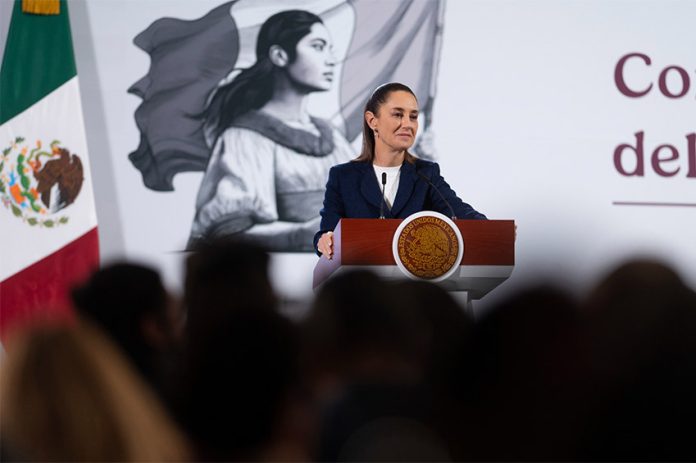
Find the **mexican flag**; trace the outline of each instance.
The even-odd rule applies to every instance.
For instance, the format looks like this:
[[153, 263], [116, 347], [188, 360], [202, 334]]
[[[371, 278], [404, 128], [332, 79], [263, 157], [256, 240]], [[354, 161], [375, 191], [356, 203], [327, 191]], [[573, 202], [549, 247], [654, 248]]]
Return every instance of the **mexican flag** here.
[[98, 264], [98, 238], [89, 162], [75, 61], [73, 51], [67, 3], [63, 0], [17, 0], [14, 5], [0, 72], [0, 336], [3, 340], [11, 331], [40, 319], [70, 317], [71, 311], [68, 301], [70, 288], [85, 278]]

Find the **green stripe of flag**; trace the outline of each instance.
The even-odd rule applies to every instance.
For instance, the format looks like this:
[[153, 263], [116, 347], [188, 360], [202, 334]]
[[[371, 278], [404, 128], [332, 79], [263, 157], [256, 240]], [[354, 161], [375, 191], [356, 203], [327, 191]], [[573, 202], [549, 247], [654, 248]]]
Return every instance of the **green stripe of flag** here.
[[14, 117], [75, 76], [77, 72], [74, 59], [67, 4], [65, 0], [60, 1], [60, 15], [38, 15], [23, 13], [21, 9], [21, 0], [15, 0], [13, 12], [0, 71], [0, 125]]

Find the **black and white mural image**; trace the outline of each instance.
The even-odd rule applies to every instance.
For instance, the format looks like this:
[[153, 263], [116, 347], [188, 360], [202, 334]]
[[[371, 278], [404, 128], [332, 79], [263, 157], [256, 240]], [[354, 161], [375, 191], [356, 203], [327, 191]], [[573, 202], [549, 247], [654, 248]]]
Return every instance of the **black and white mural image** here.
[[312, 251], [312, 238], [317, 228], [329, 168], [355, 158], [361, 139], [363, 105], [374, 88], [389, 81], [401, 81], [415, 90], [423, 113], [422, 134], [413, 154], [434, 158], [430, 131], [443, 22], [444, 0], [420, 1], [348, 0], [264, 1], [261, 9], [257, 0], [236, 0], [219, 5], [197, 20], [185, 20], [166, 17], [156, 20], [134, 38], [134, 44], [150, 56], [150, 68], [145, 76], [130, 87], [129, 92], [143, 99], [134, 116], [140, 135], [140, 145], [128, 156], [133, 166], [140, 171], [144, 185], [153, 191], [174, 192], [174, 177], [181, 172], [204, 171], [197, 195], [188, 245], [210, 238], [237, 234], [275, 251]]

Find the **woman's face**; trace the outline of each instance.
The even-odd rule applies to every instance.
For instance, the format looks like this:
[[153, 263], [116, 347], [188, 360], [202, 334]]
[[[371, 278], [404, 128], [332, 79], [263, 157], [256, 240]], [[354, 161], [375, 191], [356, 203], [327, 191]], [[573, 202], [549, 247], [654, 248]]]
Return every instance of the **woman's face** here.
[[416, 99], [411, 93], [404, 91], [394, 91], [389, 94], [386, 100], [378, 109], [377, 114], [367, 111], [365, 116], [369, 126], [376, 131], [375, 140], [377, 144], [381, 143], [394, 150], [406, 150], [413, 145], [418, 129], [418, 104]]
[[316, 23], [311, 26], [310, 33], [302, 38], [296, 45], [296, 59], [287, 65], [286, 70], [291, 81], [306, 91], [324, 91], [330, 89], [334, 78], [334, 68], [336, 61], [333, 54], [331, 38], [328, 31], [322, 23]]

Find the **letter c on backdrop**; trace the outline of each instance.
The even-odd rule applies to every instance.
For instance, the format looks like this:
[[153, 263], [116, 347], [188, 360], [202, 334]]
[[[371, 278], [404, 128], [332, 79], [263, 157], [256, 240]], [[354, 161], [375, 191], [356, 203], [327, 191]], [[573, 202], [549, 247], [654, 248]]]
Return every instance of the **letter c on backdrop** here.
[[633, 98], [641, 97], [647, 95], [650, 91], [653, 85], [651, 82], [644, 91], [635, 91], [629, 88], [624, 79], [624, 67], [626, 62], [633, 57], [640, 58], [649, 66], [651, 63], [650, 57], [641, 53], [630, 53], [620, 58], [615, 67], [614, 78], [616, 85], [620, 92], [626, 96]]

